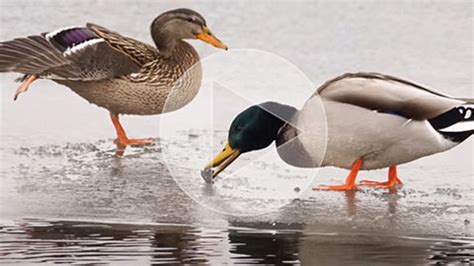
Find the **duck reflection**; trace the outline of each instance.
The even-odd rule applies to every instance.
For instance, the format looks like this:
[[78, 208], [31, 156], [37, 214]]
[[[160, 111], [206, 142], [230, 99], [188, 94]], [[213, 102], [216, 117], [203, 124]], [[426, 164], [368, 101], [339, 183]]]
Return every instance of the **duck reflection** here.
[[385, 235], [344, 233], [322, 233], [318, 225], [233, 222], [225, 229], [214, 229], [199, 227], [162, 224], [143, 225], [87, 223], [81, 222], [47, 222], [39, 220], [26, 220], [19, 226], [4, 226], [0, 228], [0, 262], [42, 263], [76, 263], [109, 264], [122, 263], [137, 265], [152, 264], [209, 264], [213, 265], [234, 264], [272, 264], [335, 265], [345, 264], [356, 265], [389, 264], [416, 265], [430, 262], [460, 262], [469, 260], [470, 256], [468, 251], [472, 249], [472, 244], [465, 241], [445, 241]]
[[238, 263], [279, 264], [283, 262], [290, 263], [296, 263], [299, 261], [298, 254], [298, 250], [302, 226], [299, 224], [279, 224], [257, 223], [240, 223], [232, 223], [232, 227], [241, 227], [247, 229], [232, 229], [228, 231], [228, 237], [231, 247], [232, 260]]
[[[400, 198], [399, 192], [397, 188], [391, 188], [386, 192], [382, 193], [379, 197], [382, 202], [387, 202], [387, 211], [390, 216], [394, 215], [397, 211], [398, 201]], [[347, 214], [348, 217], [354, 217], [357, 213], [357, 202], [358, 202], [356, 197], [358, 192], [356, 191], [345, 191], [344, 194], [346, 206]]]
[[350, 217], [354, 217], [352, 216], [356, 215], [356, 191], [346, 191], [344, 192], [345, 196], [345, 200], [347, 208], [347, 216]]
[[[52, 263], [79, 263], [93, 260], [110, 263], [121, 261], [146, 261], [151, 264], [160, 263], [211, 264], [241, 263], [248, 264], [253, 263], [276, 264], [283, 261], [292, 262], [298, 261], [298, 243], [300, 235], [296, 229], [298, 225], [291, 230], [285, 229], [285, 231], [262, 229], [213, 229], [187, 226], [169, 225], [154, 225], [146, 226], [122, 224], [105, 224], [74, 222], [43, 222], [35, 220], [30, 220], [22, 223], [21, 228], [27, 235], [24, 245], [35, 249], [35, 253], [28, 253], [26, 249], [22, 251], [21, 259], [34, 261], [41, 254], [42, 261]], [[244, 223], [235, 225], [246, 226], [262, 227], [265, 225]], [[277, 226], [284, 229], [285, 225]], [[14, 243], [17, 248], [19, 243]]]

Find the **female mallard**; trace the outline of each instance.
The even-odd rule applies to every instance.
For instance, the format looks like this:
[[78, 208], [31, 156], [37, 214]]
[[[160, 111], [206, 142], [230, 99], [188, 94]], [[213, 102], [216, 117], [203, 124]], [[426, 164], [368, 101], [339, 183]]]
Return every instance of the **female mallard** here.
[[[300, 112], [292, 107], [272, 102], [268, 102], [248, 108], [237, 116], [230, 126], [227, 144], [221, 153], [214, 158], [205, 168], [202, 173], [203, 178], [209, 182], [223, 170], [242, 153], [265, 148], [275, 141], [281, 158], [290, 165], [301, 167], [315, 167], [334, 166], [351, 170], [344, 185], [332, 186], [323, 186], [314, 189], [333, 190], [357, 190], [355, 182], [358, 171], [389, 167], [388, 182], [361, 181], [361, 184], [374, 186], [391, 187], [402, 183], [397, 175], [396, 166], [426, 156], [447, 150], [459, 144], [474, 133], [474, 99], [463, 99], [450, 97], [398, 78], [374, 73], [358, 73], [343, 75], [327, 82], [308, 100]], [[324, 114], [328, 125], [321, 125], [316, 117]], [[325, 148], [325, 153], [320, 151]]]
[[[196, 12], [188, 9], [177, 9], [163, 13], [153, 20], [150, 33], [157, 48], [136, 40], [126, 37], [95, 24], [89, 23], [84, 27], [70, 27], [42, 34], [0, 43], [0, 72], [16, 72], [25, 74], [22, 83], [14, 95], [15, 101], [19, 94], [26, 91], [31, 83], [39, 78], [50, 79], [71, 89], [89, 102], [108, 109], [117, 134], [117, 155], [122, 156], [127, 145], [150, 144], [154, 139], [129, 139], [119, 121], [118, 114], [152, 115], [179, 109], [191, 101], [200, 88], [202, 71], [199, 62], [199, 57], [193, 46], [182, 40], [187, 39], [199, 39], [219, 48], [228, 49], [225, 45], [214, 36], [207, 27], [204, 18]], [[166, 101], [173, 89], [173, 94], [170, 101]], [[166, 102], [166, 110], [163, 108]]]

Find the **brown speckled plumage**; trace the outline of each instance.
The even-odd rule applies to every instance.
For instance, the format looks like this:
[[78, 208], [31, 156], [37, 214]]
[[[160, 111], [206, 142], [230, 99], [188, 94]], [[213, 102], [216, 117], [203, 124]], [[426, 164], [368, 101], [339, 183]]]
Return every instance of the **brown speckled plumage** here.
[[[206, 31], [211, 35], [202, 16], [192, 10], [178, 9], [163, 13], [152, 22], [151, 33], [156, 47], [122, 35], [90, 22], [84, 27], [73, 27], [42, 34], [0, 43], [0, 72], [19, 72], [28, 76], [35, 75], [40, 78], [49, 79], [68, 87], [91, 103], [107, 109], [116, 114], [151, 115], [178, 109], [190, 102], [197, 93], [200, 86], [202, 73], [198, 55], [194, 48], [182, 39], [195, 38], [200, 31]], [[166, 102], [171, 92], [173, 102]]]
[[109, 110], [117, 135], [117, 155], [122, 156], [127, 145], [142, 145], [151, 143], [152, 139], [129, 139], [119, 121], [118, 114], [143, 115], [154, 115], [176, 110], [186, 105], [196, 96], [201, 85], [202, 71], [197, 52], [185, 39], [199, 39], [219, 48], [228, 49], [209, 30], [203, 17], [196, 12], [188, 9], [176, 9], [163, 13], [154, 19], [150, 28], [155, 47], [117, 33], [95, 24], [89, 23], [84, 27], [69, 27], [50, 32], [0, 43], [0, 72], [15, 72], [24, 74], [21, 84], [15, 93], [14, 100], [30, 86], [38, 78], [49, 79], [66, 86], [91, 103]]
[[[177, 56], [173, 58], [166, 58], [157, 54], [155, 59], [145, 64], [138, 72], [112, 79], [93, 81], [55, 80], [57, 82], [70, 88], [79, 95], [94, 104], [107, 109], [116, 114], [151, 115], [177, 110], [191, 101], [197, 93], [200, 86], [202, 73], [198, 55], [194, 48], [183, 40], [176, 48], [176, 52]], [[166, 102], [171, 92], [174, 97], [173, 102]]]

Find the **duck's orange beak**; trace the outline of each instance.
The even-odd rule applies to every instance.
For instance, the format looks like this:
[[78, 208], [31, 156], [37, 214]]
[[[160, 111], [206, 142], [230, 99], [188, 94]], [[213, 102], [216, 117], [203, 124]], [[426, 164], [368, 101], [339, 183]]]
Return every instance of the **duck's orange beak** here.
[[201, 172], [201, 175], [205, 181], [209, 183], [213, 183], [214, 178], [235, 160], [239, 157], [240, 151], [231, 147], [227, 142], [225, 146], [221, 152], [210, 161]]
[[212, 34], [209, 29], [205, 26], [202, 29], [202, 31], [196, 35], [196, 38], [201, 40], [218, 48], [228, 50], [228, 47]]

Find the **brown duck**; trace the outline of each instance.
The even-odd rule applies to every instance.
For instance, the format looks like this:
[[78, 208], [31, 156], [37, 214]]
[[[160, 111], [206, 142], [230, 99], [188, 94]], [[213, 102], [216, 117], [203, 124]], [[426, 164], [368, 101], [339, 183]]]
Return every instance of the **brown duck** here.
[[24, 74], [21, 84], [15, 93], [14, 100], [37, 79], [50, 79], [71, 89], [76, 93], [90, 102], [108, 110], [117, 134], [115, 142], [117, 146], [116, 155], [122, 156], [127, 145], [144, 145], [153, 143], [153, 138], [137, 139], [128, 138], [118, 119], [118, 114], [143, 115], [154, 115], [179, 109], [191, 101], [200, 89], [202, 72], [199, 62], [199, 56], [194, 48], [183, 39], [199, 39], [219, 48], [228, 49], [225, 45], [214, 36], [207, 27], [205, 19], [197, 12], [187, 9], [177, 9], [163, 13], [153, 20], [151, 27], [151, 35], [156, 47], [152, 46], [131, 38], [126, 37], [95, 24], [89, 23], [84, 27], [72, 27], [0, 43], [0, 72], [16, 72]]

